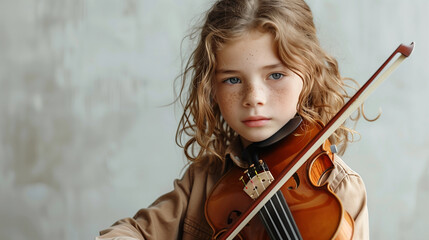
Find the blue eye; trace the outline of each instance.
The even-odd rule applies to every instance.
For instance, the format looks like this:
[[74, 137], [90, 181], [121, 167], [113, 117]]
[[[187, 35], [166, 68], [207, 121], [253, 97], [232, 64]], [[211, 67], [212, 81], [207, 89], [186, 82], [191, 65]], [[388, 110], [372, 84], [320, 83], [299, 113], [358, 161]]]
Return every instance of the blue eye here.
[[223, 81], [226, 83], [231, 84], [237, 84], [241, 82], [241, 81], [240, 79], [236, 77], [231, 77], [233, 78], [229, 78]]
[[284, 75], [280, 73], [275, 73], [271, 74], [269, 78], [272, 79], [277, 80], [281, 79]]

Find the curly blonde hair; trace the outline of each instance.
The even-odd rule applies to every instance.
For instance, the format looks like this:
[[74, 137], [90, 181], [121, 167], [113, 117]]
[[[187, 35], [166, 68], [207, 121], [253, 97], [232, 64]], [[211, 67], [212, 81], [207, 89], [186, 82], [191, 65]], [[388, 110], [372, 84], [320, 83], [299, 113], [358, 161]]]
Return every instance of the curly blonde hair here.
[[[339, 72], [337, 61], [322, 49], [317, 38], [312, 13], [308, 5], [302, 0], [218, 0], [207, 13], [203, 26], [195, 30], [190, 37], [198, 36], [198, 43], [188, 60], [181, 76], [182, 83], [179, 95], [184, 109], [176, 134], [176, 143], [183, 148], [186, 156], [191, 161], [197, 163], [206, 155], [210, 156], [211, 161], [222, 161], [228, 144], [236, 137], [236, 133], [227, 125], [220, 112], [219, 108], [213, 98], [213, 82], [216, 66], [216, 52], [225, 43], [255, 29], [273, 34], [279, 57], [286, 66], [303, 78], [303, 89], [300, 95], [296, 112], [307, 121], [327, 123], [345, 103], [349, 96], [345, 89], [346, 85]], [[331, 142], [339, 144], [343, 153], [354, 131], [343, 125], [330, 138]], [[184, 91], [188, 78], [190, 82], [187, 97]], [[182, 142], [185, 135], [189, 137], [183, 146]]]

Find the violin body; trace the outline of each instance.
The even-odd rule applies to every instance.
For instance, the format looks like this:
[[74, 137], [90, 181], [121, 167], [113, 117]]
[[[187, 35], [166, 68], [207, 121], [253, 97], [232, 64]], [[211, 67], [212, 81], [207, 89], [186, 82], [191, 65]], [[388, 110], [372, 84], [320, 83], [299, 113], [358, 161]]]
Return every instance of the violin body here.
[[[330, 144], [328, 139], [298, 170], [280, 189], [286, 201], [298, 229], [303, 239], [351, 239], [353, 234], [353, 220], [344, 209], [339, 199], [332, 191], [328, 184], [320, 185], [320, 180], [327, 176], [333, 167], [333, 154], [330, 149]], [[216, 184], [206, 203], [205, 212], [207, 221], [214, 231], [213, 240], [221, 237], [241, 214], [249, 209], [254, 200], [245, 193], [243, 183], [238, 180], [243, 176], [243, 169], [234, 166]], [[258, 153], [259, 158], [265, 162], [274, 178], [287, 166], [299, 151], [304, 148], [307, 144], [323, 127], [318, 124], [311, 124], [304, 121], [290, 134], [278, 142], [262, 149]], [[242, 230], [235, 239], [271, 239], [259, 217], [254, 217]]]

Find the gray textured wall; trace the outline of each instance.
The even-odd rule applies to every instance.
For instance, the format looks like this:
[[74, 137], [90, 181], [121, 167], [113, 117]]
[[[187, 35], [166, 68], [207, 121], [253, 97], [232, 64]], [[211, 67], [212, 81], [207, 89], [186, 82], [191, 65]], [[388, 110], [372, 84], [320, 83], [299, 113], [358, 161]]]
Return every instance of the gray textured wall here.
[[[90, 239], [117, 219], [133, 215], [139, 208], [147, 206], [159, 195], [171, 189], [173, 179], [179, 177], [185, 162], [181, 149], [175, 146], [174, 136], [178, 118], [177, 109], [171, 106], [162, 107], [173, 100], [173, 80], [180, 72], [180, 43], [190, 26], [208, 6], [209, 1], [183, 0], [138, 1], [90, 0], [0, 0], [0, 239]], [[362, 140], [352, 145], [344, 158], [364, 179], [367, 185], [372, 239], [427, 239], [429, 235], [429, 206], [429, 139], [427, 95], [429, 91], [429, 70], [425, 56], [428, 52], [429, 34], [427, 30], [429, 2], [422, 0], [371, 0], [351, 1], [329, 0], [322, 1], [310, 0], [310, 4], [313, 10], [323, 46], [339, 60], [343, 74], [363, 83], [401, 42], [418, 42], [414, 54], [366, 101], [366, 111], [369, 116], [376, 115], [380, 106], [383, 110], [381, 118], [372, 124], [361, 120], [357, 127]]]

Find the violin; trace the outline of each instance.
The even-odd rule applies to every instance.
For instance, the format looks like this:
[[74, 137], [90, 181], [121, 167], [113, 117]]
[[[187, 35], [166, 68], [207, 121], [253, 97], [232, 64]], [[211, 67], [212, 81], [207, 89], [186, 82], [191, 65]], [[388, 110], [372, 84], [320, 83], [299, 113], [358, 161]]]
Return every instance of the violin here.
[[[349, 214], [345, 212], [340, 201], [327, 185], [320, 186], [320, 181], [323, 176], [328, 175], [333, 166], [333, 160], [334, 156], [328, 139], [310, 158], [281, 188], [279, 192], [258, 212], [259, 218], [253, 218], [249, 223], [238, 235], [240, 239], [329, 239], [337, 235], [345, 236], [341, 239], [351, 239], [353, 231], [353, 221]], [[277, 134], [292, 127], [293, 131], [278, 141], [273, 144], [271, 139], [249, 145], [244, 151], [244, 157], [251, 164], [244, 174], [242, 169], [235, 167], [229, 170], [217, 184], [210, 196], [206, 206], [207, 219], [214, 229], [227, 229], [228, 221], [223, 221], [243, 212], [252, 204], [254, 198], [278, 175], [297, 154], [296, 148], [303, 148], [322, 128], [322, 124], [311, 124], [305, 121], [301, 121], [301, 117], [295, 117], [284, 127]], [[221, 236], [222, 230], [216, 234]], [[243, 183], [248, 183], [244, 185], [245, 191], [243, 191]], [[241, 179], [242, 184], [236, 179]], [[220, 207], [224, 211], [219, 211]]]
[[[320, 181], [328, 175], [333, 167], [333, 163], [336, 150], [330, 143], [328, 138], [364, 101], [399, 65], [404, 59], [410, 55], [414, 47], [414, 42], [409, 45], [401, 44], [371, 77], [350, 99], [326, 125], [301, 120], [299, 116], [294, 118], [275, 134], [267, 140], [249, 145], [243, 152], [243, 158], [249, 163], [249, 167], [245, 171], [237, 166], [232, 167], [215, 185], [206, 202], [205, 211], [206, 218], [214, 233], [212, 239], [353, 239], [353, 219], [344, 209], [339, 198], [335, 195], [327, 184], [321, 186]], [[392, 64], [391, 62], [399, 52], [399, 56]], [[260, 218], [253, 218], [256, 214]]]

